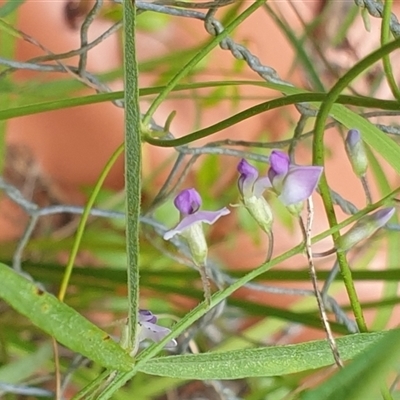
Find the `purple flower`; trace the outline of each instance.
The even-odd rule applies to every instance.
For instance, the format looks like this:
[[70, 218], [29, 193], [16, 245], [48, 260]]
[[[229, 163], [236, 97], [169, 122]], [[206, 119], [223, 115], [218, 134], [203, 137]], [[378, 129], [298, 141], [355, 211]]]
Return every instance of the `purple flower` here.
[[395, 212], [395, 207], [381, 209], [370, 215], [367, 215], [363, 217], [352, 226], [345, 234], [341, 236], [340, 242], [340, 246], [338, 248], [339, 251], [346, 251], [350, 249], [356, 245], [361, 241], [369, 237], [386, 224]]
[[193, 188], [183, 190], [177, 195], [174, 201], [176, 208], [180, 211], [181, 221], [174, 229], [170, 230], [164, 234], [164, 239], [168, 240], [177, 234], [181, 234], [191, 227], [195, 224], [206, 223], [210, 225], [216, 222], [220, 217], [230, 213], [230, 211], [225, 207], [217, 211], [198, 211], [202, 203], [201, 197], [197, 191]]
[[[140, 308], [138, 316], [140, 328], [139, 331], [139, 342], [149, 339], [155, 342], [159, 342], [167, 335], [172, 331], [168, 328], [157, 325], [157, 318], [154, 314], [147, 310], [141, 309]], [[165, 348], [170, 349], [177, 345], [176, 339], [171, 339], [165, 346]]]
[[323, 170], [323, 167], [317, 166], [299, 166], [290, 163], [289, 156], [284, 152], [277, 150], [272, 150], [270, 157], [270, 168], [268, 172], [268, 180], [263, 181], [268, 189], [268, 187], [272, 188], [284, 205], [287, 206], [295, 205], [302, 202], [308, 198], [316, 188]]
[[165, 240], [169, 240], [177, 234], [182, 235], [186, 240], [190, 248], [193, 260], [197, 266], [205, 266], [208, 250], [202, 227], [202, 223], [206, 223], [210, 225], [214, 223], [222, 216], [229, 214], [231, 212], [225, 207], [217, 211], [199, 211], [202, 202], [200, 196], [196, 190], [192, 188], [183, 190], [178, 194], [174, 201], [176, 208], [180, 211], [181, 221], [175, 228], [166, 232], [163, 237]]
[[266, 177], [258, 178], [258, 172], [256, 168], [249, 164], [246, 160], [242, 159], [237, 168], [240, 174], [238, 185], [244, 205], [255, 219], [263, 230], [268, 233], [272, 224], [272, 214], [269, 205], [262, 196], [265, 189], [271, 189], [276, 193], [283, 204], [293, 213], [297, 215], [300, 211], [299, 206], [301, 207], [303, 201], [310, 197], [317, 185], [324, 168], [317, 166], [299, 166], [291, 164], [287, 154], [278, 150], [272, 150], [270, 157], [270, 167]]
[[237, 169], [240, 174], [238, 181], [238, 186], [241, 196], [243, 204], [264, 232], [269, 234], [272, 226], [273, 218], [271, 210], [266, 200], [262, 195], [266, 187], [265, 178], [258, 179], [258, 172], [256, 168], [251, 165], [243, 158], [239, 163]]

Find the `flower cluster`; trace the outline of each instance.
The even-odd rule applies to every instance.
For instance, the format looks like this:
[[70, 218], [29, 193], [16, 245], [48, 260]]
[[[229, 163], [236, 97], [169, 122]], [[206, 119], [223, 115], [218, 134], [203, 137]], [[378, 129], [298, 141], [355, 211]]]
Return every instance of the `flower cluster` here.
[[263, 196], [263, 192], [268, 189], [273, 191], [278, 197], [278, 198], [293, 214], [298, 215], [301, 210], [304, 201], [310, 196], [317, 186], [323, 170], [321, 166], [299, 166], [291, 163], [288, 155], [281, 151], [277, 150], [272, 150], [270, 157], [270, 167], [265, 177], [258, 178], [258, 171], [243, 158], [238, 165], [238, 171], [240, 175], [238, 182], [239, 191], [244, 205], [263, 230], [268, 233], [271, 229], [273, 217], [269, 206]]
[[[317, 186], [324, 168], [320, 166], [302, 166], [291, 163], [289, 156], [281, 150], [272, 150], [269, 160], [270, 166], [265, 176], [260, 177], [257, 169], [244, 159], [239, 162], [237, 169], [239, 173], [238, 186], [242, 203], [264, 232], [270, 234], [273, 221], [273, 213], [263, 194], [267, 190], [273, 191], [292, 214], [299, 217], [304, 201], [310, 197]], [[199, 211], [202, 201], [200, 195], [194, 188], [182, 190], [175, 199], [174, 203], [180, 214], [180, 221], [177, 226], [164, 234], [164, 239], [169, 240], [177, 234], [183, 236], [188, 242], [195, 265], [206, 265], [206, 261], [208, 249], [201, 223], [213, 224], [221, 217], [231, 212], [225, 207], [217, 211]], [[343, 248], [349, 249], [357, 242], [371, 235], [376, 230], [383, 226], [394, 213], [392, 208], [382, 210], [360, 221], [349, 234], [345, 235]], [[366, 169], [366, 158], [360, 132], [354, 129], [349, 131], [345, 142], [347, 151], [355, 171], [360, 176], [364, 176]]]
[[[239, 162], [237, 169], [239, 173], [238, 186], [241, 202], [263, 231], [270, 235], [273, 222], [273, 212], [263, 195], [266, 190], [273, 192], [286, 208], [295, 216], [299, 216], [303, 206], [304, 201], [310, 197], [316, 188], [323, 172], [323, 166], [302, 166], [292, 163], [288, 155], [280, 150], [273, 150], [270, 155], [269, 162], [270, 166], [265, 176], [260, 177], [257, 169], [244, 159]], [[194, 188], [182, 190], [175, 199], [174, 203], [180, 214], [180, 221], [177, 226], [164, 234], [164, 239], [169, 240], [178, 234], [185, 238], [189, 246], [194, 263], [205, 273], [208, 249], [201, 223], [213, 224], [221, 217], [231, 212], [225, 207], [217, 211], [199, 211], [202, 203], [201, 197]], [[335, 250], [342, 251], [347, 251], [385, 225], [395, 212], [394, 208], [385, 208], [362, 218], [346, 233], [341, 238], [340, 246]], [[359, 130], [350, 130], [345, 141], [346, 150], [352, 164], [354, 172], [361, 178], [365, 176], [367, 165], [367, 158]], [[164, 337], [169, 330], [155, 325], [154, 316], [150, 315], [142, 315], [142, 326], [147, 329], [146, 336], [154, 340]]]

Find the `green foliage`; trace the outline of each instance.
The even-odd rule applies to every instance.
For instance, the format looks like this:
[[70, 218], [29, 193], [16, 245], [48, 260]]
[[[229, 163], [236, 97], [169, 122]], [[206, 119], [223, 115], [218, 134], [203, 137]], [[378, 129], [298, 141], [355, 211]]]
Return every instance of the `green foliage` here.
[[[228, 157], [247, 158], [265, 174], [267, 158], [273, 148], [289, 149], [292, 155], [306, 151], [315, 164], [324, 165], [326, 174], [319, 187], [329, 227], [310, 239], [314, 245], [331, 236], [337, 244], [341, 233], [367, 214], [383, 206], [392, 206], [400, 189], [390, 176], [400, 173], [399, 130], [391, 118], [399, 114], [398, 66], [390, 60], [400, 47], [399, 29], [391, 15], [392, 1], [384, 1], [380, 46], [352, 63], [351, 67], [336, 65], [335, 55], [361, 18], [368, 22], [372, 2], [366, 2], [361, 13], [355, 4], [340, 11], [341, 26], [324, 31], [324, 24], [329, 25], [338, 2], [329, 2], [323, 12], [307, 23], [298, 13], [299, 23], [293, 24], [288, 12], [264, 1], [238, 2], [219, 9], [215, 16], [225, 29], [212, 33], [216, 26], [204, 21], [204, 10], [187, 8], [193, 1], [176, 8], [172, 15], [134, 8], [135, 1], [104, 7], [99, 14], [111, 23], [124, 18], [121, 46], [122, 67], [93, 76], [67, 69], [56, 78], [47, 79], [44, 71], [27, 81], [20, 81], [6, 62], [16, 59], [16, 47], [22, 39], [37, 44], [16, 27], [18, 9], [25, 1], [5, 1], [0, 8], [0, 170], [5, 158], [7, 125], [11, 119], [58, 110], [125, 100], [125, 142], [113, 154], [94, 185], [84, 189], [87, 200], [79, 216], [60, 232], [40, 234], [40, 229], [13, 242], [0, 244], [0, 396], [14, 400], [21, 387], [33, 390], [43, 382], [60, 375], [75, 394], [73, 399], [158, 399], [172, 391], [183, 399], [192, 396], [191, 381], [204, 380], [217, 391], [235, 389], [235, 396], [246, 400], [300, 398], [306, 400], [399, 398], [395, 375], [400, 349], [400, 331], [388, 329], [398, 299], [399, 263], [399, 219], [394, 217], [390, 227], [346, 254], [337, 254], [340, 271], [330, 292], [324, 292], [330, 323], [344, 368], [332, 370], [334, 359], [327, 339], [291, 344], [298, 325], [325, 335], [312, 291], [297, 288], [309, 288], [309, 271], [303, 242], [297, 235], [298, 222], [275, 197], [270, 202], [276, 225], [282, 225], [284, 233], [275, 236], [275, 243], [285, 243], [285, 250], [256, 265], [246, 261], [256, 253], [265, 259], [267, 241], [244, 208], [231, 207], [231, 217], [221, 229], [207, 229], [210, 252], [208, 268], [213, 291], [210, 308], [204, 302], [198, 273], [191, 260], [184, 240], [177, 236], [171, 244], [163, 240], [163, 234], [178, 223], [179, 213], [171, 202], [178, 191], [192, 185], [203, 195], [203, 210], [213, 210], [238, 202], [237, 171], [231, 168]], [[333, 125], [343, 135], [347, 129], [359, 129], [369, 154], [367, 182], [363, 181], [353, 190], [362, 193], [363, 205], [357, 200], [358, 212], [344, 200], [353, 201], [353, 193], [339, 193], [344, 199], [335, 198], [326, 162], [343, 148], [342, 141], [327, 149], [327, 138]], [[281, 78], [281, 71], [272, 71], [275, 59], [264, 61], [262, 52], [246, 36], [235, 43], [237, 29], [252, 22], [251, 17], [265, 12], [295, 53], [292, 70], [299, 71], [308, 79], [296, 85]], [[166, 53], [146, 60], [137, 60], [135, 31], [161, 39], [183, 17], [206, 26], [207, 32], [192, 47], [166, 49]], [[158, 342], [138, 348], [138, 305], [160, 315], [172, 332]], [[177, 150], [160, 167], [141, 180], [141, 144]], [[117, 157], [125, 152], [125, 193], [120, 196], [101, 188]], [[284, 140], [274, 137], [274, 126], [263, 126], [263, 117], [273, 110], [283, 111], [278, 114], [289, 126]], [[168, 103], [178, 99], [195, 110], [193, 121], [185, 121], [185, 135], [171, 137], [183, 111]], [[0, 179], [0, 188], [29, 214], [32, 222], [44, 218], [32, 202], [28, 208], [16, 192]], [[358, 298], [358, 283], [365, 281], [370, 285], [379, 280], [384, 284], [373, 301]], [[167, 355], [164, 346], [170, 339], [190, 340], [190, 353]], [[255, 118], [261, 121], [260, 131], [269, 133], [253, 143], [245, 124]], [[66, 59], [46, 52], [46, 61], [27, 60], [38, 65], [62, 65]], [[159, 119], [158, 107], [166, 106], [166, 115], [178, 111], [171, 125]], [[55, 363], [50, 337], [67, 348]], [[330, 271], [319, 271], [319, 258], [314, 257], [320, 286], [330, 280]], [[383, 81], [387, 81], [391, 95], [384, 99], [375, 96]], [[227, 135], [237, 127], [241, 135], [225, 141], [216, 140], [215, 133]], [[107, 84], [124, 79], [124, 91], [105, 90]], [[153, 86], [138, 87], [140, 75], [151, 74]], [[114, 211], [104, 219], [94, 215], [94, 206]], [[313, 376], [325, 367], [334, 374], [322, 381]], [[252, 248], [233, 240], [237, 234], [252, 239]], [[235, 271], [225, 259], [227, 255], [244, 263]], [[302, 116], [297, 122], [286, 110], [294, 105]], [[372, 324], [363, 320], [367, 309], [377, 314]], [[206, 113], [215, 108], [222, 111], [205, 123]], [[225, 57], [222, 74], [210, 79], [219, 69], [219, 57]], [[351, 334], [349, 326], [355, 320], [361, 333]], [[9, 268], [22, 259], [23, 273]], [[146, 7], [170, 8], [145, 1]], [[348, 296], [337, 294], [344, 285]], [[94, 363], [79, 362], [81, 355]], [[361, 91], [356, 83], [368, 81]], [[88, 86], [98, 92], [81, 91]], [[367, 187], [373, 182], [373, 197]], [[159, 175], [168, 176], [161, 184]], [[247, 95], [253, 88], [258, 95]], [[346, 219], [337, 210], [343, 208]], [[107, 332], [116, 333], [116, 341]]]
[[97, 362], [102, 366], [119, 370], [129, 370], [132, 363], [131, 357], [105, 332], [101, 330], [91, 323], [80, 314], [54, 297], [19, 275], [4, 264], [0, 264], [0, 273], [7, 285], [1, 285], [0, 297], [7, 302], [21, 314], [29, 318], [32, 323], [36, 325], [64, 345], [77, 352]]
[[400, 351], [400, 330], [394, 330], [389, 332], [378, 340], [355, 358], [352, 362], [319, 387], [302, 396], [302, 400], [333, 400], [339, 398], [346, 400], [362, 400], [368, 398], [377, 398], [379, 395], [379, 389], [383, 387], [385, 379], [390, 371], [398, 362]]
[[[331, 365], [333, 361], [332, 354], [326, 340], [304, 343], [296, 345], [278, 346], [223, 352], [177, 356], [172, 356], [153, 359], [140, 368], [144, 372], [156, 375], [188, 379], [237, 379], [249, 377], [276, 376], [286, 375], [319, 368]], [[351, 359], [363, 351], [367, 346], [371, 346], [384, 336], [380, 333], [352, 335], [336, 340], [343, 360]], [[400, 334], [397, 330], [397, 339]], [[389, 334], [385, 336], [395, 336]], [[390, 346], [386, 346], [389, 351]], [[386, 359], [382, 355], [382, 360]], [[363, 360], [365, 365], [365, 356]], [[390, 343], [386, 340], [386, 344]]]

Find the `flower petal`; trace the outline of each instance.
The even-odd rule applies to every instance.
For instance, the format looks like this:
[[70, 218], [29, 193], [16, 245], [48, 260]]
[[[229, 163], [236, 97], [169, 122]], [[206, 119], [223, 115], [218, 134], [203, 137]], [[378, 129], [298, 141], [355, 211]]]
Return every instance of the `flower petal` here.
[[266, 189], [271, 188], [272, 186], [270, 179], [267, 177], [262, 177], [264, 178], [260, 178], [255, 182], [253, 190], [253, 195], [258, 198], [260, 198], [263, 193]]
[[273, 150], [270, 155], [269, 161], [270, 165], [270, 168], [268, 172], [268, 177], [272, 183], [276, 176], [283, 176], [287, 174], [289, 170], [290, 161], [289, 156], [285, 153], [281, 151], [277, 150]]
[[139, 309], [138, 316], [139, 321], [140, 323], [145, 322], [149, 322], [154, 324], [157, 322], [157, 318], [151, 311], [143, 309]]
[[[168, 328], [157, 325], [157, 318], [151, 311], [143, 309], [139, 309], [139, 313], [138, 313], [140, 329], [139, 334], [139, 343], [146, 339], [149, 339], [157, 343], [172, 331]], [[165, 345], [166, 348], [171, 348], [176, 346], [177, 342], [173, 339]]]
[[180, 192], [176, 197], [174, 201], [175, 206], [179, 210], [182, 215], [189, 215], [193, 214], [200, 208], [202, 201], [201, 197], [197, 191], [193, 188], [189, 189], [185, 189]]
[[187, 229], [192, 225], [196, 223], [203, 222], [211, 225], [222, 216], [230, 213], [230, 211], [225, 207], [217, 211], [199, 211], [193, 214], [187, 216], [183, 218], [179, 224], [173, 229], [165, 233], [163, 237], [166, 241], [170, 239], [177, 234], [180, 234]]
[[303, 201], [310, 197], [312, 193], [316, 188], [323, 170], [323, 167], [317, 166], [291, 166], [284, 180], [281, 193], [280, 192], [279, 198], [282, 202], [286, 206], [298, 203]]
[[374, 213], [372, 217], [374, 221], [375, 227], [380, 228], [384, 226], [394, 214], [395, 212], [395, 208], [393, 207], [389, 207], [391, 208], [387, 208], [381, 209]]
[[253, 186], [256, 181], [258, 177], [258, 172], [256, 168], [250, 164], [243, 158], [238, 164], [237, 169], [240, 174], [239, 178], [238, 183], [239, 190], [243, 198], [244, 197], [248, 197], [252, 196], [253, 192]]
[[351, 148], [353, 148], [362, 140], [360, 131], [356, 129], [350, 129], [347, 134], [346, 141], [347, 145]]
[[200, 211], [196, 213], [198, 220], [204, 223], [211, 225], [217, 221], [220, 217], [230, 214], [230, 210], [225, 207], [221, 209], [216, 211]]
[[[147, 322], [142, 322], [139, 337], [139, 342], [144, 340], [149, 339], [156, 343], [160, 341], [167, 335], [172, 331], [165, 327], [154, 324]], [[165, 346], [166, 349], [176, 347], [177, 343], [175, 339], [170, 340]]]

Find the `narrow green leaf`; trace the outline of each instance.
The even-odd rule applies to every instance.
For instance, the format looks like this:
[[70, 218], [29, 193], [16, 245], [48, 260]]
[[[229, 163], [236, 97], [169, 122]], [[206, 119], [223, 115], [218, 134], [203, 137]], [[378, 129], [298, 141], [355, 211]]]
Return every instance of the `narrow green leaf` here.
[[5, 109], [0, 111], [0, 120], [10, 119], [21, 116], [29, 115], [71, 107], [74, 107], [83, 105], [100, 103], [101, 102], [117, 100], [123, 98], [123, 92], [112, 92], [110, 93], [105, 93], [64, 99], [55, 101], [51, 101], [16, 107], [15, 108]]
[[[23, 39], [23, 37], [20, 32], [11, 25], [2, 19], [0, 17], [0, 31], [12, 37], [20, 39]], [[3, 38], [4, 41], [6, 39], [9, 40], [8, 36], [7, 38]], [[3, 8], [0, 8], [0, 14], [2, 9]]]
[[379, 389], [381, 388], [387, 374], [391, 368], [395, 366], [399, 359], [400, 353], [400, 330], [396, 329], [391, 331], [384, 335], [377, 341], [367, 349], [356, 357], [353, 362], [347, 366], [318, 388], [302, 395], [302, 400], [352, 400], [379, 399]]
[[2, 18], [8, 15], [18, 8], [19, 7], [26, 1], [24, 0], [9, 0], [1, 7], [0, 8], [0, 18]]
[[[328, 344], [324, 339], [300, 344], [239, 350], [217, 353], [196, 354], [164, 357], [153, 359], [138, 367], [140, 371], [154, 375], [186, 379], [238, 379], [247, 377], [274, 376], [284, 375], [327, 366], [334, 364], [332, 353]], [[369, 346], [388, 334], [382, 333], [371, 333], [369, 334], [356, 334], [336, 339], [340, 354], [343, 360], [351, 359]]]
[[121, 348], [118, 343], [114, 342], [107, 333], [97, 327], [73, 309], [60, 301], [52, 295], [43, 291], [31, 282], [17, 273], [6, 265], [0, 263], [0, 280], [4, 283], [0, 285], [0, 297], [20, 313], [28, 318], [34, 324], [53, 337], [62, 344], [74, 351], [81, 354], [98, 363], [103, 367], [127, 371], [131, 369], [133, 361], [126, 351]]

